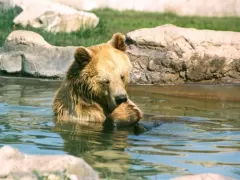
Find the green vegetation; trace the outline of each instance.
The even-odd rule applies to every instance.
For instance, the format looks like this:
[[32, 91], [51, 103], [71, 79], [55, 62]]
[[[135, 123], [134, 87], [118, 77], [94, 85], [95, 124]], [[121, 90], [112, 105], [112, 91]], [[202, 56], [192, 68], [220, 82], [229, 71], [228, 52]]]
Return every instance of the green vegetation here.
[[16, 15], [21, 12], [20, 9], [16, 8], [12, 9], [6, 10], [1, 10], [0, 8], [0, 48], [3, 44], [3, 43], [10, 32], [12, 32], [14, 25], [13, 20]]
[[51, 173], [49, 174], [45, 173], [45, 175], [41, 175], [44, 173], [39, 173], [38, 171], [34, 170], [33, 172], [33, 176], [34, 175], [36, 176], [38, 180], [47, 180], [54, 179], [65, 180], [69, 180], [72, 178], [69, 178], [66, 172], [66, 170], [62, 171], [56, 171], [55, 173]]
[[[70, 33], [57, 33], [54, 35], [45, 31], [28, 27], [24, 29], [31, 30], [37, 32], [43, 36], [50, 44], [63, 46], [72, 45], [77, 46], [82, 45], [87, 46], [100, 43], [105, 42], [111, 37], [113, 33], [118, 32], [126, 33], [133, 30], [141, 28], [145, 28], [154, 27], [165, 24], [174, 24], [178, 26], [195, 28], [202, 29], [226, 30], [233, 31], [240, 31], [240, 17], [225, 17], [221, 18], [213, 17], [183, 17], [170, 13], [151, 13], [147, 12], [125, 11], [121, 12], [109, 9], [97, 9], [93, 11], [100, 19], [100, 22], [95, 29], [90, 29], [80, 30], [76, 32]], [[15, 8], [16, 9], [1, 10], [0, 15], [0, 47], [2, 46], [4, 41], [9, 33], [14, 29], [22, 29], [24, 28], [18, 27], [14, 27], [13, 20], [16, 15], [21, 11]]]

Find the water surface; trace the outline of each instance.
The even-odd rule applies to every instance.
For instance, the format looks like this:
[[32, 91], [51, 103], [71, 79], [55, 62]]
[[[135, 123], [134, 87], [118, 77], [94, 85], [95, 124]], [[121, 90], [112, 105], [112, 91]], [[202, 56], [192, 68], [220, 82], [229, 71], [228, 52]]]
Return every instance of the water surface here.
[[143, 134], [139, 135], [134, 135], [132, 131], [124, 129], [106, 133], [101, 130], [101, 126], [78, 126], [70, 124], [58, 125], [53, 122], [53, 113], [51, 107], [54, 95], [59, 83], [52, 84], [48, 82], [26, 83], [20, 83], [6, 83], [0, 86], [0, 146], [6, 145], [10, 145], [19, 149], [23, 152], [31, 154], [68, 154], [81, 157], [89, 163], [99, 173], [101, 178], [122, 179], [167, 179], [181, 175], [211, 172], [233, 177], [240, 179], [240, 86], [211, 86], [207, 85], [161, 86], [157, 87], [151, 86], [129, 86], [129, 92], [131, 97], [145, 113], [153, 115], [145, 123], [150, 123], [156, 121], [164, 122], [161, 126]]

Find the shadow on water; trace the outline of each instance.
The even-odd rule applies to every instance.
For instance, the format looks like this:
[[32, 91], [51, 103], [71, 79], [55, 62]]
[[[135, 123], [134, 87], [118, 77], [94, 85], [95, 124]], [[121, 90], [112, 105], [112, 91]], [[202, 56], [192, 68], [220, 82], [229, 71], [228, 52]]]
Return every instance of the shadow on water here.
[[88, 126], [66, 123], [64, 124], [54, 123], [54, 118], [51, 107], [54, 95], [57, 85], [52, 85], [43, 82], [41, 83], [32, 83], [19, 85], [11, 83], [5, 83], [0, 88], [0, 146], [6, 145], [10, 145], [17, 148], [26, 153], [35, 154], [69, 154], [84, 158], [93, 168], [99, 172], [102, 178], [121, 179], [168, 179], [180, 175], [208, 172], [218, 173], [236, 178], [240, 177], [240, 130], [240, 86], [184, 86], [164, 86], [160, 87], [148, 86], [129, 86], [130, 97], [135, 101], [146, 114], [149, 114], [144, 121], [148, 123], [159, 121], [163, 122], [162, 125], [140, 135], [135, 135], [131, 129], [123, 129], [107, 132], [103, 132], [101, 125], [93, 124]]

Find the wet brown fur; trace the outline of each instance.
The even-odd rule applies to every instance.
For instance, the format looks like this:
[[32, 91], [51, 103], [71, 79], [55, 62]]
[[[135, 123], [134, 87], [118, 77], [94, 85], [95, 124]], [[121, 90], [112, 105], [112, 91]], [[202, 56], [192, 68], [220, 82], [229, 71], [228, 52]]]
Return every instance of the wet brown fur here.
[[107, 119], [121, 124], [122, 121], [124, 125], [134, 124], [141, 119], [143, 114], [139, 109], [130, 99], [126, 102], [121, 104], [113, 109], [109, 108], [109, 104], [107, 98], [111, 99], [110, 95], [107, 90], [104, 77], [111, 78], [111, 86], [109, 91], [119, 92], [119, 88], [124, 93], [129, 80], [129, 74], [131, 70], [131, 65], [126, 52], [126, 45], [124, 41], [124, 37], [121, 33], [116, 33], [109, 42], [102, 44], [85, 48], [87, 47], [80, 47], [76, 49], [73, 62], [68, 69], [66, 77], [57, 91], [56, 94], [53, 105], [53, 109], [58, 121], [75, 121], [79, 123], [98, 122], [103, 122]]

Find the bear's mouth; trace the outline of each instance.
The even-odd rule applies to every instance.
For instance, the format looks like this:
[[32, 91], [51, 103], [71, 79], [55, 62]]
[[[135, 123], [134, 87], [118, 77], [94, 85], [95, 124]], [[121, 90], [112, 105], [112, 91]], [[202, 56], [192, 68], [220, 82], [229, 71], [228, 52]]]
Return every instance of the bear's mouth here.
[[115, 109], [116, 109], [118, 105], [116, 104], [114, 100], [111, 99], [113, 98], [108, 98], [107, 103], [108, 108], [110, 111], [111, 112]]
[[117, 107], [117, 105], [112, 104], [108, 104], [108, 108], [110, 112], [114, 111]]

